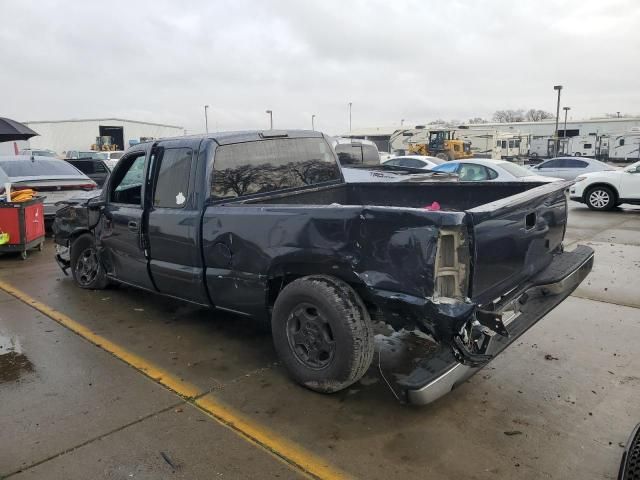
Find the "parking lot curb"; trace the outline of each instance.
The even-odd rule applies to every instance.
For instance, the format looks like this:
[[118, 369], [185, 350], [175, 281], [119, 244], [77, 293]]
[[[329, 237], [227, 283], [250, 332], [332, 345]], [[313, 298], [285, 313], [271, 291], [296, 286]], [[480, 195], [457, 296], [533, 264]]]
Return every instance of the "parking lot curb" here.
[[327, 463], [328, 462], [290, 440], [280, 436], [266, 427], [254, 422], [231, 407], [214, 398], [210, 392], [204, 391], [172, 374], [166, 370], [149, 362], [143, 358], [98, 334], [64, 314], [35, 299], [12, 285], [0, 280], [0, 289], [31, 307], [134, 368], [152, 380], [170, 390], [199, 409], [222, 425], [228, 428], [250, 443], [261, 448], [307, 477], [325, 480], [345, 480], [353, 477]]

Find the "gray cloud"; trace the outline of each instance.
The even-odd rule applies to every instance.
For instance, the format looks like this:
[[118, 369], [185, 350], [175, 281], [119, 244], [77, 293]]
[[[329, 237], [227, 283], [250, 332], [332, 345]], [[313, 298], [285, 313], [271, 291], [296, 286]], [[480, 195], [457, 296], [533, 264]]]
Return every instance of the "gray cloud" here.
[[304, 2], [288, 0], [257, 1], [127, 2], [94, 2], [6, 0], [0, 3], [0, 95], [3, 115], [24, 120], [117, 116], [183, 125], [192, 132], [203, 131], [203, 104], [210, 104], [210, 124], [221, 129], [263, 128], [267, 126], [266, 108], [273, 109], [276, 128], [309, 128], [311, 114], [316, 114], [316, 126], [331, 133], [347, 130], [347, 102], [353, 102], [354, 127], [396, 124], [403, 118], [417, 123], [439, 118], [463, 120], [475, 116], [490, 116], [495, 109], [533, 107], [554, 110], [553, 84], [564, 83], [563, 99], [576, 119], [614, 111], [640, 113], [640, 93], [635, 85], [640, 69], [635, 57], [640, 45], [640, 4], [634, 1], [460, 1], [330, 1]]

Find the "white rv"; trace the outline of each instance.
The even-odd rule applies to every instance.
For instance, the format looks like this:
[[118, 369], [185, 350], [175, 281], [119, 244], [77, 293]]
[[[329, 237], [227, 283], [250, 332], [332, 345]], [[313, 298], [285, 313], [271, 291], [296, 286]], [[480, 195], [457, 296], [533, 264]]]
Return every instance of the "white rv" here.
[[527, 135], [523, 135], [519, 132], [503, 132], [492, 129], [471, 129], [458, 130], [458, 138], [471, 143], [471, 151], [476, 158], [489, 158], [497, 160], [511, 160], [526, 156], [529, 150], [529, 139]]
[[634, 128], [629, 131], [619, 135], [611, 135], [609, 139], [608, 157], [610, 160], [623, 161], [636, 161], [640, 160], [640, 129]]

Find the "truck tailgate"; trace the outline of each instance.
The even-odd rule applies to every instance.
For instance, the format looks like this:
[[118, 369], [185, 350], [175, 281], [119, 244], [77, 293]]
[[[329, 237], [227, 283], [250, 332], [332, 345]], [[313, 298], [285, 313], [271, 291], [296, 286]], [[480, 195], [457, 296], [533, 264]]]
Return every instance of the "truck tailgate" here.
[[567, 204], [566, 191], [573, 181], [563, 181], [544, 184], [540, 186], [516, 195], [467, 210], [472, 224], [474, 261], [472, 267], [471, 297], [474, 302], [483, 305], [492, 301], [516, 287], [525, 280], [548, 266], [562, 244], [567, 220]]

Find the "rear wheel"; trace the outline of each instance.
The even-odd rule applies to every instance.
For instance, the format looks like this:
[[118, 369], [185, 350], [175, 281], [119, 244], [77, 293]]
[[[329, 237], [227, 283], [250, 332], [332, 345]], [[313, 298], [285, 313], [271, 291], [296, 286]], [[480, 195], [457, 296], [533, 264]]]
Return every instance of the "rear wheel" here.
[[285, 287], [276, 299], [272, 317], [272, 330], [274, 345], [279, 357], [295, 381], [310, 389], [323, 393], [332, 393], [346, 388], [361, 378], [371, 363], [374, 351], [374, 339], [372, 325], [367, 310], [357, 293], [345, 282], [330, 276], [315, 275], [297, 279]]
[[581, 152], [577, 152], [576, 151], [575, 156], [580, 157], [582, 155]]
[[107, 286], [108, 282], [104, 268], [98, 258], [94, 238], [91, 234], [82, 234], [74, 240], [71, 246], [70, 256], [72, 276], [79, 287], [87, 289], [103, 289]]
[[603, 211], [612, 209], [616, 204], [615, 194], [611, 188], [604, 186], [597, 186], [588, 190], [585, 196], [585, 202], [590, 209]]

